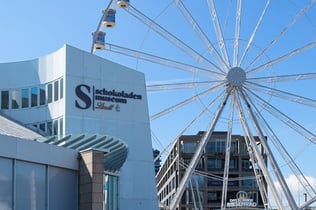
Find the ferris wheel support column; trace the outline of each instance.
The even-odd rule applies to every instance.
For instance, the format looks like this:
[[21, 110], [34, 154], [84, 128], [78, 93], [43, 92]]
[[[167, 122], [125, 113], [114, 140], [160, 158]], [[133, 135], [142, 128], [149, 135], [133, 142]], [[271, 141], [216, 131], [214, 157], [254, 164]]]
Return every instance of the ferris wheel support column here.
[[[250, 142], [249, 146], [250, 146], [253, 153], [253, 154], [258, 162], [259, 166], [263, 173], [266, 181], [271, 190], [272, 193], [279, 210], [283, 210], [284, 208], [280, 197], [278, 194], [277, 190], [269, 173], [264, 160], [263, 159], [256, 145], [256, 141], [254, 140], [253, 136], [250, 131], [250, 129], [243, 111], [242, 106], [240, 101], [237, 97], [236, 100], [235, 100], [238, 112], [245, 134], [248, 138]], [[259, 188], [264, 186], [259, 186]], [[296, 210], [297, 208], [292, 209]]]
[[230, 90], [227, 90], [226, 94], [223, 98], [207, 130], [200, 142], [192, 158], [190, 163], [181, 180], [174, 197], [173, 198], [170, 205], [170, 210], [175, 210], [180, 201], [184, 191], [201, 157], [203, 151], [209, 140], [210, 139], [219, 118], [226, 104], [227, 100], [230, 95], [232, 89], [228, 89]]
[[239, 92], [241, 92], [241, 96], [247, 105], [247, 110], [250, 115], [259, 136], [260, 141], [269, 159], [272, 166], [274, 172], [277, 178], [291, 208], [292, 209], [298, 209], [298, 206], [297, 206], [295, 201], [285, 180], [278, 165], [272, 152], [269, 146], [266, 142], [262, 131], [256, 117], [255, 116], [251, 108], [251, 107], [242, 91]]

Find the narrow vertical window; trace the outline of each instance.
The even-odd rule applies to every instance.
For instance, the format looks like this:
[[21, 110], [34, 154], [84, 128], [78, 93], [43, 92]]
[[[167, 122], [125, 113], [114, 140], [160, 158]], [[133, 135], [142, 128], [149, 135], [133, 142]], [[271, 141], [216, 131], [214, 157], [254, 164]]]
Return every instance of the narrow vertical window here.
[[59, 123], [59, 135], [63, 135], [63, 118], [60, 118]]
[[29, 89], [22, 89], [21, 95], [22, 97], [22, 108], [26, 108], [29, 107]]
[[32, 89], [31, 87], [31, 107], [34, 107], [38, 105], [38, 89], [37, 87], [33, 87]]
[[11, 105], [12, 109], [18, 109], [20, 106], [20, 91], [18, 90], [14, 90], [12, 91], [11, 100]]
[[1, 91], [1, 109], [8, 109], [9, 107], [9, 91]]
[[52, 121], [48, 121], [50, 122], [47, 122], [47, 135], [49, 136], [53, 135]]
[[45, 85], [41, 85], [43, 86], [40, 86], [39, 91], [40, 91], [39, 96], [40, 97], [39, 101], [40, 105], [45, 105], [46, 101], [46, 94]]
[[59, 98], [59, 84], [58, 80], [54, 82], [54, 101], [57, 101]]
[[51, 103], [52, 101], [52, 95], [53, 97], [52, 92], [52, 84], [48, 84], [47, 89], [47, 103]]
[[53, 135], [57, 135], [58, 133], [58, 120], [54, 120], [53, 123]]
[[64, 98], [63, 97], [63, 96], [64, 92], [63, 94], [64, 88], [64, 81], [62, 77], [60, 80], [60, 99]]

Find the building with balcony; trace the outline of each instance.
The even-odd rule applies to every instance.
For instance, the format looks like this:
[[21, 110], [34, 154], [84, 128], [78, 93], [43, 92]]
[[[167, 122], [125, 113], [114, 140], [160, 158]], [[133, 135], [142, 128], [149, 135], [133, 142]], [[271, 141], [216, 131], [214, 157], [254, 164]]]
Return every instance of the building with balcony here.
[[[223, 178], [225, 162], [225, 156], [227, 136], [227, 132], [213, 132], [211, 138], [208, 143], [186, 189], [183, 194], [182, 198], [178, 207], [179, 210], [185, 210], [197, 208], [201, 209], [201, 207], [205, 210], [221, 209]], [[239, 135], [232, 135], [232, 139], [230, 153], [229, 174], [226, 205], [227, 209], [234, 209], [234, 202], [241, 197], [249, 199], [252, 206], [248, 209], [258, 209], [263, 208], [263, 204], [256, 178], [254, 172], [254, 165], [251, 163], [244, 137]], [[178, 187], [185, 170], [189, 164], [200, 140], [205, 132], [200, 132], [195, 135], [183, 135], [177, 141], [156, 176], [156, 180], [158, 193], [158, 197], [160, 204], [160, 209], [167, 209]], [[264, 152], [260, 144], [258, 145], [263, 156], [265, 156]]]

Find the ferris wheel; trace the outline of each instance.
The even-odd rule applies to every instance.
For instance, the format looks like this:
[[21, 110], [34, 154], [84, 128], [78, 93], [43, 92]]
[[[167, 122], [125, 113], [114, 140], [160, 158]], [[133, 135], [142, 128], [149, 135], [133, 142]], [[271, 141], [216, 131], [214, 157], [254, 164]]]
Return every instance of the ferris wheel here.
[[[92, 51], [118, 62], [144, 72], [147, 82], [148, 99], [153, 139], [159, 139], [153, 143], [163, 151], [171, 146], [174, 141], [182, 135], [195, 133], [201, 129], [205, 132], [170, 205], [170, 209], [175, 209], [184, 191], [213, 132], [217, 130], [227, 130], [225, 165], [229, 164], [230, 156], [231, 134], [237, 133], [245, 136], [251, 162], [257, 164], [261, 174], [255, 172], [265, 209], [271, 208], [271, 198], [279, 210], [287, 206], [291, 209], [303, 209], [316, 201], [316, 191], [309, 178], [316, 175], [312, 161], [316, 147], [316, 85], [316, 9], [315, 0], [267, 0], [263, 1], [221, 0], [175, 0], [147, 1], [111, 0], [105, 9], [93, 37]], [[300, 189], [299, 193], [307, 195], [304, 202], [294, 194], [286, 178], [289, 174], [294, 175]], [[223, 201], [228, 188], [229, 167], [225, 167], [223, 179]], [[266, 152], [269, 168], [265, 163], [264, 158], [258, 149], [255, 135]], [[269, 190], [269, 196], [260, 179], [263, 175]], [[226, 204], [222, 201], [222, 209], [226, 209]]]

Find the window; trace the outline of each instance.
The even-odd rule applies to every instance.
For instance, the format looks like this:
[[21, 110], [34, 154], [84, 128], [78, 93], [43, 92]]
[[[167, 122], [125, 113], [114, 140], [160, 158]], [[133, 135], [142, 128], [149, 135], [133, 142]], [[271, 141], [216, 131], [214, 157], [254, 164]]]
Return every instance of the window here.
[[29, 210], [38, 209], [45, 209], [46, 207], [46, 167], [42, 165], [21, 161], [16, 161], [16, 200], [15, 204], [17, 209]]
[[230, 158], [229, 167], [231, 170], [237, 170], [238, 168], [238, 160], [233, 158], [231, 160]]
[[47, 135], [49, 136], [53, 135], [53, 130], [52, 125], [53, 125], [52, 121], [48, 122], [47, 123]]
[[50, 167], [49, 174], [49, 181], [48, 179], [49, 187], [49, 209], [52, 210], [67, 210], [78, 209], [77, 202], [78, 204], [78, 184], [77, 175], [75, 171], [54, 167]]
[[118, 196], [119, 190], [118, 191], [119, 182], [119, 178], [116, 176], [109, 175], [105, 174], [104, 177], [104, 209], [118, 210]]
[[257, 187], [257, 183], [256, 179], [245, 179], [244, 181], [243, 179], [241, 184], [243, 188], [253, 188]]
[[60, 118], [59, 123], [59, 135], [62, 135], [63, 133], [63, 118]]
[[183, 153], [194, 153], [196, 149], [197, 145], [197, 143], [191, 142], [184, 142], [183, 145]]
[[22, 99], [22, 108], [26, 108], [29, 107], [29, 89], [22, 89], [21, 95]]
[[45, 105], [46, 103], [46, 94], [45, 85], [41, 85], [39, 89], [40, 93], [39, 94], [39, 101], [40, 105]]
[[246, 171], [251, 170], [252, 170], [251, 164], [249, 159], [242, 159], [242, 164], [241, 162], [242, 166], [241, 164], [242, 170]]
[[207, 166], [208, 170], [212, 170], [223, 169], [224, 167], [224, 161], [223, 159], [209, 158], [207, 162]]
[[207, 147], [207, 151], [210, 153], [225, 153], [226, 149], [226, 140], [224, 139], [215, 139], [217, 140], [212, 140], [208, 143]]
[[54, 120], [53, 123], [53, 135], [57, 135], [58, 133], [58, 120]]
[[1, 109], [8, 109], [9, 107], [9, 91], [1, 91]]
[[208, 192], [207, 195], [207, 201], [210, 202], [216, 202], [217, 200], [217, 192]]
[[20, 105], [20, 94], [19, 90], [14, 90], [12, 91], [11, 100], [11, 105], [12, 109], [18, 109]]
[[0, 169], [1, 167], [0, 174], [0, 200], [0, 209], [13, 209], [12, 205], [13, 197], [13, 161], [9, 159], [4, 158], [0, 158]]
[[60, 80], [60, 99], [64, 98], [63, 97], [64, 85], [64, 83], [63, 85], [64, 81], [62, 77]]
[[52, 101], [53, 93], [51, 92], [53, 91], [52, 87], [53, 89], [52, 84], [48, 84], [47, 87], [47, 103], [51, 103]]
[[38, 105], [38, 89], [37, 87], [33, 87], [32, 89], [31, 87], [31, 107], [34, 107]]
[[46, 124], [44, 123], [40, 123], [39, 125], [39, 129], [44, 132], [46, 132]]
[[59, 84], [58, 80], [54, 82], [54, 101], [57, 101], [59, 98]]

